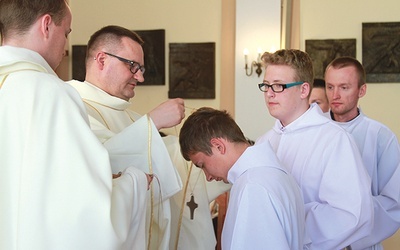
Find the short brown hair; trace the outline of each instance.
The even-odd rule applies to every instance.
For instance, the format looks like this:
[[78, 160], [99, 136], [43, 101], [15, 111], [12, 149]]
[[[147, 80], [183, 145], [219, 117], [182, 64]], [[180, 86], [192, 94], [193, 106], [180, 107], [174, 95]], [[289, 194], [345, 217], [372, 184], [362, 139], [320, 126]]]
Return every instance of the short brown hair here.
[[296, 81], [309, 82], [311, 89], [313, 84], [314, 78], [313, 65], [311, 59], [307, 53], [299, 50], [293, 49], [282, 49], [273, 53], [265, 52], [261, 58], [266, 68], [269, 65], [284, 65], [289, 66], [295, 70], [296, 75], [297, 79], [293, 79]]
[[87, 48], [86, 59], [87, 62], [94, 57], [93, 53], [96, 53], [99, 47], [106, 46], [110, 47], [109, 53], [114, 53], [111, 48], [118, 48], [121, 44], [121, 38], [125, 37], [129, 38], [135, 41], [141, 45], [144, 43], [143, 39], [135, 32], [122, 27], [120, 26], [110, 25], [102, 28], [94, 33], [90, 38], [88, 42]]
[[0, 31], [2, 35], [2, 39], [10, 35], [17, 34], [23, 34], [28, 31], [34, 22], [41, 16], [48, 14], [51, 16], [54, 22], [58, 27], [62, 22], [67, 12], [67, 2], [64, 0], [0, 0]]
[[203, 107], [191, 114], [184, 123], [180, 131], [179, 139], [182, 155], [186, 160], [190, 160], [189, 156], [200, 152], [209, 155], [213, 154], [211, 148], [212, 146], [210, 142], [212, 138], [223, 138], [231, 142], [244, 143], [249, 144], [243, 133], [232, 117], [230, 116], [228, 112], [224, 110], [222, 111], [207, 107]]
[[330, 62], [326, 68], [325, 73], [325, 75], [329, 67], [331, 67], [335, 69], [339, 69], [347, 67], [354, 67], [358, 76], [358, 87], [360, 87], [364, 84], [366, 83], [366, 74], [364, 68], [360, 62], [356, 59], [355, 58], [346, 56], [347, 57], [339, 57]]

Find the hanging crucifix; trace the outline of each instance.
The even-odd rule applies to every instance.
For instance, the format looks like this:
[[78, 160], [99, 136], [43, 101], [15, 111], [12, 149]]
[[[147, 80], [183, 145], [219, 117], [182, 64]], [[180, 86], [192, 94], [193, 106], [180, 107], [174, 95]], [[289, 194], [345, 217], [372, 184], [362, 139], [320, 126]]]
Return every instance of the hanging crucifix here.
[[194, 211], [198, 206], [198, 204], [194, 201], [194, 197], [193, 194], [191, 194], [191, 198], [189, 202], [186, 203], [186, 204], [190, 209], [190, 219], [193, 220], [194, 218]]

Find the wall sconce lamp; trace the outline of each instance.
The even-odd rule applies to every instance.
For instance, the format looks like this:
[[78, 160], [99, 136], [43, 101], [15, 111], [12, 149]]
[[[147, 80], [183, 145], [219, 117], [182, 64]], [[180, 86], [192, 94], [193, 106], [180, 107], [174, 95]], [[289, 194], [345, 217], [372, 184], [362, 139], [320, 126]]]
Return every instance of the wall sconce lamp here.
[[[257, 61], [252, 61], [250, 64], [250, 68], [248, 65], [248, 56], [249, 52], [248, 49], [244, 49], [245, 65], [245, 71], [247, 76], [251, 76], [253, 72], [253, 68], [255, 68], [255, 72], [259, 78], [262, 72], [261, 55], [261, 49], [258, 49], [258, 56]], [[248, 72], [248, 69], [250, 69], [250, 72]]]

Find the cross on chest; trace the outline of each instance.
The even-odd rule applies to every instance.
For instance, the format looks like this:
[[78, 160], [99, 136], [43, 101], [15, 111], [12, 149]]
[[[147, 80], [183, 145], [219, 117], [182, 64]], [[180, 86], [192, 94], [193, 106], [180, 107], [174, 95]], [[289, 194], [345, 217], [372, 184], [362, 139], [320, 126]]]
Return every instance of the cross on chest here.
[[198, 206], [198, 204], [194, 201], [194, 197], [192, 194], [191, 197], [190, 201], [185, 204], [190, 208], [190, 219], [193, 220], [194, 218], [194, 211]]

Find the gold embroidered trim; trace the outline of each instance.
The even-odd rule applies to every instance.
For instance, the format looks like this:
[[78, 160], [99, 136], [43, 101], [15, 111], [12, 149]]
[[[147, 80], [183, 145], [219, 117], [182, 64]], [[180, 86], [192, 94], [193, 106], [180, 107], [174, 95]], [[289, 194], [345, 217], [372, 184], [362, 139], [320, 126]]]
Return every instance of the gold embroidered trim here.
[[108, 124], [103, 116], [99, 110], [91, 104], [89, 103], [87, 99], [83, 99], [83, 102], [89, 106], [95, 111], [97, 112], [103, 121], [108, 130], [111, 130]]
[[2, 86], [8, 76], [8, 74], [3, 77], [2, 78], [1, 82], [0, 83], [0, 90]]
[[0, 80], [1, 78], [0, 85], [0, 90], [9, 74], [17, 72], [31, 70], [29, 71], [47, 72], [45, 68], [43, 66], [29, 62], [25, 62], [21, 61], [22, 62], [17, 62], [10, 65], [5, 66], [0, 68]]
[[188, 186], [190, 179], [191, 174], [193, 166], [193, 163], [191, 162], [184, 189], [183, 197], [182, 201], [181, 206], [179, 217], [178, 225], [176, 242], [175, 243], [175, 248], [173, 249], [177, 250], [178, 248], [178, 244], [179, 240], [180, 232], [182, 221], [183, 214], [185, 203], [187, 191]]
[[[148, 123], [148, 154], [149, 170], [149, 174], [153, 174], [151, 148], [152, 134], [151, 121], [149, 115], [146, 114]], [[151, 213], [150, 219], [149, 230], [148, 245], [148, 249], [150, 250], [151, 248], [151, 243], [152, 229], [154, 214], [154, 207], [153, 209], [154, 203], [154, 197], [153, 182], [151, 182], [150, 188], [151, 196], [151, 200], [150, 215]]]

